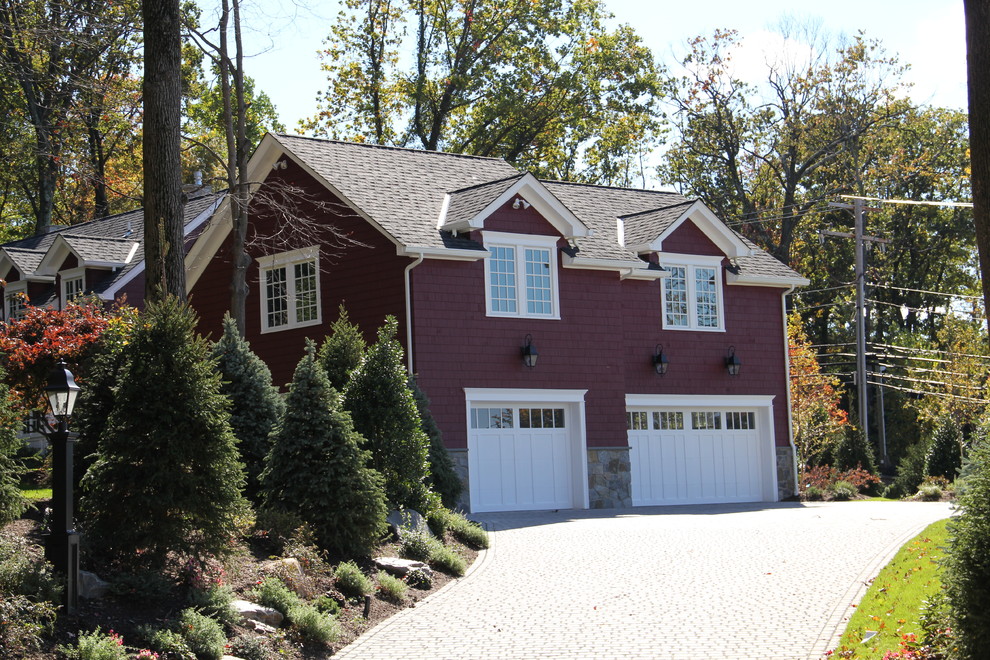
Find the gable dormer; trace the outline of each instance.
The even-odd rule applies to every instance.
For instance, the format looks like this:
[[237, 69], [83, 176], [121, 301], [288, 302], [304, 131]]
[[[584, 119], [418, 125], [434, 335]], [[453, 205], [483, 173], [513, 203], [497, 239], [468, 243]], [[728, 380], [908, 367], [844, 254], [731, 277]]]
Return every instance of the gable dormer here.
[[36, 273], [41, 276], [50, 277], [55, 281], [59, 306], [63, 307], [74, 299], [92, 291], [96, 285], [130, 263], [134, 258], [140, 243], [126, 238], [110, 238], [64, 234], [58, 234], [36, 268]]

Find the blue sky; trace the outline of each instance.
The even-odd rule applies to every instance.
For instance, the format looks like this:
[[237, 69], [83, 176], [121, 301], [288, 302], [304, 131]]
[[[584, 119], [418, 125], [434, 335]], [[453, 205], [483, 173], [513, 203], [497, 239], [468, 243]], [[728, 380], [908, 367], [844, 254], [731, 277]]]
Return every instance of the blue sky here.
[[[617, 22], [632, 24], [660, 62], [675, 67], [690, 37], [707, 34], [718, 28], [733, 28], [741, 33], [752, 57], [737, 60], [759, 62], [757, 47], [777, 47], [771, 30], [784, 16], [821, 21], [821, 27], [830, 33], [851, 35], [861, 30], [869, 37], [880, 39], [890, 52], [898, 54], [902, 62], [912, 65], [907, 77], [914, 85], [912, 96], [916, 101], [962, 109], [966, 106], [965, 44], [963, 0], [831, 0], [813, 3], [790, 0], [680, 0], [671, 3], [660, 0], [604, 0]], [[316, 94], [327, 87], [317, 54], [340, 5], [334, 0], [319, 3], [306, 0], [243, 0], [247, 27], [246, 44], [251, 57], [246, 61], [246, 70], [274, 102], [287, 129], [292, 132], [300, 118], [311, 116], [316, 112]], [[210, 10], [205, 9], [203, 23], [211, 23]], [[200, 0], [201, 7], [212, 6], [211, 0]]]

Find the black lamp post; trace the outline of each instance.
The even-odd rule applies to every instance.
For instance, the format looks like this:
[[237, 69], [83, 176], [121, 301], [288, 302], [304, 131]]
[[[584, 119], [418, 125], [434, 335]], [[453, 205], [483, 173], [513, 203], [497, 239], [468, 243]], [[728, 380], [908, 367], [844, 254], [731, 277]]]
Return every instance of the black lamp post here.
[[57, 426], [48, 436], [53, 454], [53, 490], [52, 494], [50, 528], [45, 550], [46, 559], [51, 562], [56, 570], [68, 576], [64, 600], [68, 614], [74, 613], [78, 603], [79, 561], [79, 536], [74, 527], [73, 502], [73, 447], [76, 436], [68, 432], [68, 418], [72, 413], [80, 389], [64, 362], [60, 361], [49, 375], [45, 390]]

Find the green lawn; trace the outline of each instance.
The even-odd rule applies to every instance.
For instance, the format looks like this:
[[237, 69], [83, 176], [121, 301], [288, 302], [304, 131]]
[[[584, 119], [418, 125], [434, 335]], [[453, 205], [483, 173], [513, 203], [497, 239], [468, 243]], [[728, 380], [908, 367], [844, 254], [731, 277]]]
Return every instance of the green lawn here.
[[52, 496], [52, 489], [48, 488], [46, 489], [22, 489], [21, 492], [22, 496], [30, 500], [37, 500], [50, 499]]
[[[932, 524], [920, 534], [903, 546], [873, 582], [851, 618], [834, 656], [880, 660], [887, 651], [898, 649], [901, 636], [912, 632], [921, 637], [921, 629], [918, 620], [923, 602], [940, 590], [941, 559], [947, 542], [946, 519]], [[869, 632], [876, 632], [875, 636], [863, 643]]]

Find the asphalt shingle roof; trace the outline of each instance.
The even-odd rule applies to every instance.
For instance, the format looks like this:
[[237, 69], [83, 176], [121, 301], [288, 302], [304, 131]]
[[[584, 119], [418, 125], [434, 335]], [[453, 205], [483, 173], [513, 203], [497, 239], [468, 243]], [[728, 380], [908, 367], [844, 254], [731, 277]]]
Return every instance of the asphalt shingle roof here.
[[[114, 277], [107, 278], [94, 287], [94, 293], [102, 293], [127, 274], [136, 266], [143, 262], [143, 208], [132, 211], [114, 215], [81, 224], [56, 228], [51, 233], [11, 242], [2, 246], [20, 270], [20, 263], [12, 252], [20, 254], [24, 264], [29, 265], [27, 253], [32, 253], [33, 272], [57, 236], [61, 235], [87, 260], [122, 263], [136, 241], [139, 245], [132, 259], [116, 272]], [[209, 192], [189, 199], [184, 208], [184, 220], [187, 225], [213, 205], [222, 193], [214, 194]]]
[[[404, 246], [443, 248], [480, 249], [477, 243], [439, 231], [437, 224], [445, 197], [450, 196], [445, 220], [449, 222], [473, 217], [524, 175], [504, 160], [278, 134], [273, 136], [285, 149], [309, 167]], [[579, 238], [577, 256], [596, 259], [635, 260], [639, 257], [618, 243], [617, 218], [625, 221], [626, 245], [652, 242], [674, 223], [695, 200], [670, 192], [600, 186], [554, 181], [542, 181], [550, 193], [593, 231], [593, 236]], [[793, 278], [799, 275], [746, 240], [757, 251], [753, 256], [741, 257], [735, 262], [741, 275]]]

